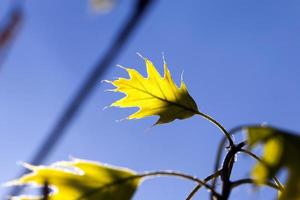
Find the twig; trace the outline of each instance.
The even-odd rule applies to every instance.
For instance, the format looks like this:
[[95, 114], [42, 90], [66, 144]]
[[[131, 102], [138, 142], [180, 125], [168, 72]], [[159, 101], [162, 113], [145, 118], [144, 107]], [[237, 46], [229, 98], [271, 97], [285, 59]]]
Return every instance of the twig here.
[[[241, 185], [246, 184], [255, 184], [256, 182], [255, 180], [250, 178], [245, 178], [247, 179], [243, 179], [235, 181], [231, 183], [231, 187], [232, 189]], [[263, 183], [263, 185], [268, 186], [277, 190], [283, 191], [283, 188], [280, 188], [278, 185], [271, 182], [267, 182]]]
[[[215, 161], [214, 168], [213, 170], [216, 171], [219, 169], [221, 162], [222, 154], [225, 147], [225, 146], [227, 139], [226, 137], [223, 137], [220, 142], [218, 146], [217, 153]], [[235, 134], [244, 128], [244, 126], [240, 126], [236, 127], [228, 131], [230, 135], [234, 135]], [[212, 183], [212, 187], [215, 189], [216, 188], [217, 180], [219, 179], [213, 179]], [[211, 194], [210, 199], [213, 200], [213, 196]]]
[[237, 152], [244, 146], [245, 146], [245, 142], [242, 142], [238, 144], [230, 148], [230, 149], [225, 158], [223, 163], [222, 168], [221, 178], [223, 183], [222, 187], [221, 200], [227, 200], [231, 192], [231, 183], [230, 178], [233, 166], [234, 160], [234, 158]]
[[230, 146], [233, 146], [234, 144], [233, 140], [232, 140], [231, 136], [227, 130], [217, 121], [213, 118], [206, 114], [201, 112], [196, 113], [212, 123], [213, 124], [221, 130], [221, 131], [224, 135], [228, 141]]
[[[265, 162], [259, 157], [253, 153], [245, 149], [241, 149], [240, 152], [242, 152], [250, 156], [259, 162], [263, 164], [265, 164]], [[274, 181], [280, 189], [280, 190], [284, 190], [284, 186], [283, 185], [276, 176], [274, 176], [272, 177]]]
[[156, 177], [167, 176], [180, 178], [199, 183], [197, 184], [205, 187], [212, 192], [213, 195], [219, 198], [220, 195], [215, 191], [212, 189], [210, 185], [205, 182], [205, 181], [193, 176], [179, 172], [173, 171], [153, 171], [155, 172], [150, 172], [142, 173], [137, 175], [131, 176], [121, 179], [117, 180], [113, 182], [102, 186], [98, 188], [95, 188], [89, 191], [76, 199], [77, 200], [89, 199], [89, 196], [93, 195], [98, 192], [109, 187], [111, 187], [119, 184], [123, 184], [129, 181], [139, 178], [152, 177]]
[[[186, 199], [187, 200], [191, 200], [193, 197], [199, 190], [202, 186], [201, 184], [198, 184], [190, 193]], [[203, 180], [205, 183], [211, 180], [216, 178], [221, 174], [221, 170], [220, 170], [215, 173], [207, 177]]]
[[179, 172], [171, 171], [158, 171], [154, 172], [150, 172], [143, 174], [140, 175], [140, 177], [147, 177], [152, 176], [150, 177], [157, 176], [172, 176], [187, 179], [199, 183], [197, 184], [205, 187], [209, 190], [211, 191], [214, 196], [218, 197], [220, 196], [210, 185], [206, 183], [208, 181], [202, 180], [200, 179], [190, 175]]

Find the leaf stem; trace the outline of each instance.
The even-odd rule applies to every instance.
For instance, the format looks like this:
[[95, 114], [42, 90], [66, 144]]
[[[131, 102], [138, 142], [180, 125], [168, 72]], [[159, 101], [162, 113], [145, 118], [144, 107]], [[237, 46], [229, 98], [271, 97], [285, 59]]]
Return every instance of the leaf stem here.
[[[231, 187], [232, 189], [241, 185], [246, 184], [255, 184], [256, 181], [255, 180], [250, 178], [245, 178], [247, 179], [243, 179], [235, 181], [231, 183]], [[276, 184], [275, 184], [271, 182], [266, 182], [264, 183], [263, 184], [263, 185], [268, 186], [277, 190], [283, 191], [282, 190], [284, 189], [282, 188]]]
[[[191, 200], [193, 197], [199, 190], [202, 186], [201, 184], [198, 184], [190, 193], [186, 199], [187, 200]], [[221, 171], [220, 169], [219, 171], [218, 171], [211, 175], [207, 177], [202, 181], [207, 182], [218, 177], [219, 175], [220, 177]]]
[[[216, 157], [213, 171], [217, 171], [220, 166], [223, 150], [224, 150], [227, 139], [228, 138], [224, 136], [221, 140], [218, 147]], [[229, 130], [228, 132], [231, 136], [239, 132], [248, 127], [256, 126], [260, 126], [262, 125], [254, 124], [245, 124], [243, 125], [237, 126]], [[212, 182], [211, 186], [215, 189], [216, 188], [217, 180], [218, 179], [214, 179]], [[213, 198], [211, 195], [211, 200], [213, 200]]]
[[[198, 183], [198, 186], [203, 186], [207, 188], [212, 194], [218, 198], [220, 197], [220, 193], [219, 195], [210, 185], [205, 182], [207, 182], [206, 180], [202, 180], [196, 177], [186, 174], [180, 172], [170, 171], [156, 171], [152, 172], [148, 172], [143, 174], [139, 174], [138, 177], [142, 178], [144, 177], [148, 177], [165, 176], [170, 176], [177, 177], [193, 181]], [[211, 178], [213, 178], [212, 176]]]
[[131, 181], [135, 179], [138, 179], [148, 177], [154, 177], [167, 176], [181, 178], [195, 182], [202, 186], [206, 187], [215, 197], [219, 198], [220, 196], [210, 185], [206, 183], [208, 181], [202, 180], [200, 179], [191, 175], [182, 173], [181, 172], [171, 171], [155, 171], [151, 172], [148, 172], [142, 173], [124, 178], [117, 180], [116, 181], [97, 188], [91, 190], [76, 199], [79, 200], [88, 199], [89, 196], [93, 195], [98, 192], [106, 188], [108, 188], [117, 185], [126, 183], [127, 181]]
[[[143, 178], [148, 177], [153, 177], [166, 176], [177, 177], [192, 181], [198, 183], [198, 185], [206, 187], [213, 195], [214, 196], [218, 198], [220, 197], [220, 194], [215, 191], [210, 185], [206, 183], [207, 181], [199, 179], [199, 178], [186, 174], [180, 172], [172, 171], [155, 171], [151, 172], [148, 172], [142, 173], [124, 178], [97, 188], [91, 190], [81, 196], [76, 199], [79, 200], [86, 199], [90, 196], [93, 195], [98, 192], [106, 188], [108, 188], [119, 184], [123, 184], [127, 182], [127, 181], [131, 181], [135, 179]], [[206, 179], [209, 178], [208, 176]]]
[[[245, 149], [240, 149], [240, 152], [242, 152], [250, 156], [259, 162], [263, 164], [265, 164], [265, 163], [260, 157], [249, 151]], [[273, 176], [272, 178], [276, 184], [280, 189], [280, 190], [284, 190], [284, 186], [283, 185], [276, 176]]]
[[232, 139], [230, 134], [229, 133], [220, 123], [210, 116], [206, 114], [201, 112], [199, 112], [195, 113], [201, 116], [205, 119], [209, 121], [213, 124], [219, 128], [226, 137], [229, 143], [229, 144], [231, 147], [234, 146], [234, 143]]

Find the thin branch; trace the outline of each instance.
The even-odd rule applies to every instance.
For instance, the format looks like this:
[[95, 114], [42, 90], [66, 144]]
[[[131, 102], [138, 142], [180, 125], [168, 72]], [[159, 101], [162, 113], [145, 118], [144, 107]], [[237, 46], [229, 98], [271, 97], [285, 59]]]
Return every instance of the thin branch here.
[[[217, 153], [215, 161], [214, 168], [213, 170], [216, 171], [218, 170], [221, 164], [221, 160], [223, 151], [224, 150], [227, 139], [225, 136], [221, 139], [221, 140], [218, 146]], [[242, 130], [244, 126], [239, 126], [237, 127], [236, 127], [228, 131], [230, 135], [234, 135], [235, 134], [241, 130]], [[212, 184], [212, 188], [216, 189], [217, 180], [219, 179], [213, 179]], [[210, 196], [210, 199], [213, 200], [213, 196]]]
[[[212, 170], [217, 171], [219, 169], [221, 161], [223, 150], [227, 140], [226, 141], [226, 137], [224, 136], [219, 144], [216, 157], [214, 167], [214, 169]], [[212, 188], [214, 188], [215, 190], [217, 182], [218, 179], [216, 178], [217, 179], [213, 179], [212, 184]], [[213, 200], [213, 196], [211, 194], [210, 199]]]
[[[221, 162], [221, 158], [224, 147], [226, 143], [226, 139], [228, 138], [224, 137], [223, 137], [220, 142], [218, 147], [216, 159], [214, 167], [214, 171], [216, 171], [219, 167]], [[245, 129], [245, 128], [252, 127], [257, 127], [261, 126], [259, 127], [263, 126], [259, 124], [245, 124], [243, 125], [237, 126], [228, 131], [228, 132], [231, 136]]]
[[[191, 200], [195, 194], [199, 191], [200, 188], [201, 190], [202, 185], [200, 184], [198, 184], [190, 193], [186, 199], [187, 200]], [[220, 177], [221, 171], [220, 169], [219, 171], [218, 171], [215, 173], [207, 177], [203, 180], [205, 183], [209, 181], [218, 177], [219, 175]]]
[[198, 183], [198, 186], [203, 186], [207, 188], [215, 197], [220, 197], [220, 196], [210, 185], [206, 183], [208, 181], [214, 177], [217, 176], [215, 175], [221, 173], [219, 172], [215, 172], [217, 173], [210, 176], [209, 175], [206, 179], [202, 180], [193, 176], [187, 174], [179, 173], [181, 172], [169, 171], [157, 171], [155, 172], [150, 172], [143, 174], [140, 175], [140, 177], [147, 177], [152, 176], [150, 177], [157, 176], [170, 176], [182, 178], [193, 181]]
[[233, 146], [234, 144], [233, 140], [232, 140], [231, 136], [227, 130], [217, 121], [213, 118], [206, 114], [201, 112], [196, 113], [212, 123], [213, 124], [219, 128], [227, 139], [228, 141], [230, 146]]
[[[245, 149], [241, 149], [240, 152], [242, 152], [250, 156], [259, 162], [263, 164], [265, 164], [265, 162], [259, 157], [253, 153]], [[274, 181], [280, 189], [280, 190], [284, 190], [284, 186], [283, 185], [276, 176], [274, 176], [272, 177]]]
[[[214, 167], [214, 171], [216, 171], [219, 167], [220, 166], [222, 153], [227, 140], [226, 139], [228, 138], [224, 137], [223, 137], [220, 142], [218, 147], [217, 154]], [[228, 132], [231, 136], [235, 134], [244, 129], [247, 125], [241, 125], [243, 126], [238, 126], [228, 131]]]
[[99, 192], [104, 189], [106, 189], [113, 186], [126, 183], [126, 182], [131, 181], [138, 178], [152, 177], [156, 177], [167, 176], [180, 178], [198, 183], [200, 185], [205, 187], [212, 192], [214, 196], [218, 197], [220, 196], [217, 192], [212, 189], [210, 185], [205, 182], [205, 181], [193, 176], [179, 172], [171, 171], [156, 171], [152, 172], [149, 172], [143, 173], [136, 175], [131, 176], [121, 179], [117, 180], [113, 182], [102, 186], [98, 188], [95, 188], [91, 190], [79, 197], [76, 199], [79, 200], [87, 199], [92, 195], [93, 195], [98, 192]]
[[[219, 144], [216, 157], [214, 168], [214, 171], [218, 170], [218, 169], [220, 166], [222, 155], [227, 139], [226, 137], [223, 137]], [[235, 127], [232, 129], [228, 131], [230, 135], [232, 135], [237, 133], [247, 128], [264, 127], [266, 127], [265, 125], [259, 124], [245, 124], [243, 125], [242, 125]], [[279, 180], [275, 177], [274, 176], [274, 180], [279, 187], [283, 188], [283, 187]], [[217, 179], [214, 179], [212, 183], [212, 187], [215, 189], [216, 187]], [[259, 159], [256, 155], [249, 152], [250, 153], [251, 153], [254, 158], [256, 158], [255, 157]], [[267, 127], [274, 128], [275, 127], [268, 126]], [[211, 195], [211, 200], [213, 200], [213, 198]]]
[[[250, 178], [245, 178], [247, 179], [243, 179], [235, 181], [231, 183], [231, 187], [232, 189], [241, 185], [246, 184], [256, 184], [256, 181], [255, 180]], [[275, 184], [271, 182], [266, 182], [261, 185], [263, 185], [268, 186], [277, 190], [283, 191], [283, 188], [282, 188], [276, 184]]]
[[[227, 140], [227, 137], [223, 137], [220, 142], [218, 146], [217, 154], [216, 157], [213, 171], [217, 171], [219, 168], [221, 164], [221, 160], [223, 151]], [[245, 124], [243, 125], [237, 126], [228, 131], [229, 134], [232, 135], [233, 135], [243, 130], [248, 127], [254, 127], [263, 126], [260, 124]], [[217, 180], [218, 179], [214, 179], [212, 183], [212, 187], [215, 189], [216, 188]], [[213, 200], [213, 198], [211, 195], [210, 199]]]

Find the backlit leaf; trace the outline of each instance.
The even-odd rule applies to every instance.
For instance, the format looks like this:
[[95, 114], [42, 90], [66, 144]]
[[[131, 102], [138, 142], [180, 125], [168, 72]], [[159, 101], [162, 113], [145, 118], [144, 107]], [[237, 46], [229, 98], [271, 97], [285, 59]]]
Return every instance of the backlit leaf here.
[[[52, 191], [47, 200], [121, 200], [130, 200], [140, 182], [140, 178], [132, 171], [127, 169], [114, 167], [90, 161], [75, 159], [72, 161], [67, 161], [57, 162], [49, 166], [34, 166], [27, 164], [23, 165], [31, 171], [31, 172], [14, 181], [7, 183], [8, 186], [27, 185], [32, 185], [43, 186], [44, 183], [47, 182]], [[26, 200], [42, 199], [44, 197], [20, 195], [11, 199]]]
[[284, 200], [300, 200], [300, 137], [294, 134], [291, 134], [284, 131], [269, 127], [249, 127], [247, 131], [249, 147], [251, 148], [256, 145], [260, 143], [264, 145], [264, 150], [262, 158], [263, 163], [257, 163], [254, 167], [252, 171], [252, 175], [257, 181], [257, 183], [262, 183], [269, 179], [276, 174], [281, 170], [288, 169], [288, 176], [285, 185], [285, 189], [281, 195], [279, 199]]
[[139, 72], [134, 69], [121, 67], [127, 71], [129, 75], [129, 79], [121, 78], [109, 82], [115, 86], [116, 88], [112, 91], [124, 93], [125, 97], [113, 103], [111, 106], [126, 108], [127, 107], [139, 107], [138, 111], [128, 117], [128, 119], [138, 119], [150, 116], [157, 115], [160, 117], [156, 124], [168, 123], [176, 119], [183, 119], [188, 118], [199, 112], [195, 102], [188, 92], [186, 86], [182, 80], [180, 87], [176, 85], [172, 78], [166, 63], [164, 61], [164, 76], [162, 77], [157, 70], [151, 61], [146, 58], [144, 58], [147, 70], [148, 77], [143, 77]]

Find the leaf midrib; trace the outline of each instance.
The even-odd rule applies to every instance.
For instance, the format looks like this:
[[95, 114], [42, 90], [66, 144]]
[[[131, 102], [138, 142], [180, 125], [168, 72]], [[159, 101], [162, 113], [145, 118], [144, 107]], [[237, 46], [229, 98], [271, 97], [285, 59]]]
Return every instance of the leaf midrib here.
[[[196, 114], [200, 112], [198, 110], [194, 110], [191, 108], [187, 107], [184, 105], [180, 104], [176, 102], [170, 101], [168, 99], [164, 99], [160, 97], [149, 92], [146, 89], [144, 90], [141, 89], [136, 87], [129, 84], [124, 83], [122, 84], [132, 88], [133, 89], [135, 89], [139, 91], [147, 94], [164, 102], [166, 102], [170, 104], [172, 104], [176, 106], [184, 109], [191, 112]], [[125, 94], [127, 93], [125, 92], [124, 92]], [[143, 88], [143, 85], [142, 86]]]

